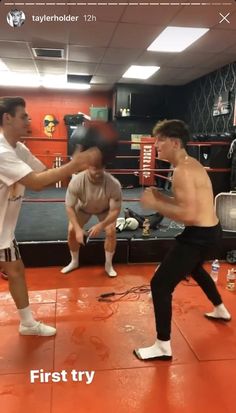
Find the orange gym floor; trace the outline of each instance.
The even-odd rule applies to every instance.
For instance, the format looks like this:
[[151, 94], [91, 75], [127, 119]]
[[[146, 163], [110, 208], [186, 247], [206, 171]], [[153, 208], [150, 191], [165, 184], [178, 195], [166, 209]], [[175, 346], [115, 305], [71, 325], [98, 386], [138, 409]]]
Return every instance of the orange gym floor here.
[[[0, 353], [0, 380], [1, 412], [10, 413], [153, 413], [235, 413], [236, 409], [236, 292], [230, 292], [225, 289], [227, 269], [229, 265], [222, 263], [220, 270], [219, 289], [225, 303], [232, 314], [233, 320], [229, 323], [212, 322], [203, 317], [203, 312], [211, 310], [211, 305], [198, 287], [190, 280], [179, 285], [174, 293], [172, 340], [173, 360], [169, 362], [160, 361], [146, 362], [139, 361], [132, 353], [133, 348], [152, 344], [155, 337], [152, 303], [147, 294], [129, 297], [114, 303], [97, 302], [96, 296], [109, 291], [123, 291], [149, 282], [155, 268], [154, 264], [124, 265], [116, 265], [119, 276], [113, 280], [105, 276], [102, 267], [87, 267], [81, 268], [68, 275], [61, 275], [58, 267], [26, 269], [32, 307], [37, 318], [57, 326], [57, 336], [52, 338], [24, 337], [17, 335], [18, 319], [17, 312], [7, 291], [7, 281], [0, 280], [0, 299], [1, 303], [0, 318], [1, 328]], [[41, 373], [66, 371], [65, 381], [44, 383], [30, 383], [30, 370], [41, 370]], [[85, 371], [90, 372], [95, 371], [91, 384], [86, 384], [85, 374], [78, 374]], [[81, 381], [73, 381], [70, 372], [74, 370]]]

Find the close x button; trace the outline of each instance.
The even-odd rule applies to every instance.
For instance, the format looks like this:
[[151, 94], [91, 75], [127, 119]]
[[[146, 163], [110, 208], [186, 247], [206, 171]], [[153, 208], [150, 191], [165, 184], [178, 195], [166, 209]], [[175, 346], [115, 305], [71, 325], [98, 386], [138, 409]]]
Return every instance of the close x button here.
[[228, 23], [229, 25], [230, 23], [230, 22], [228, 18], [230, 15], [230, 13], [228, 13], [225, 15], [221, 13], [219, 13], [221, 20], [219, 22], [220, 24], [224, 22]]

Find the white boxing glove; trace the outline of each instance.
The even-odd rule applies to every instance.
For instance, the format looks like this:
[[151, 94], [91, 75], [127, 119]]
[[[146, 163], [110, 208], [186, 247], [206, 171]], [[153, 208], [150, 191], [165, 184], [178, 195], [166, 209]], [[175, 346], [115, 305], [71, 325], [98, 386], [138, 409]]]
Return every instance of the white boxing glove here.
[[125, 220], [125, 228], [123, 229], [127, 230], [131, 230], [133, 231], [136, 230], [139, 226], [139, 222], [134, 218], [130, 217]]
[[116, 224], [116, 231], [119, 232], [123, 231], [125, 226], [125, 218], [123, 218], [121, 217], [117, 219]]

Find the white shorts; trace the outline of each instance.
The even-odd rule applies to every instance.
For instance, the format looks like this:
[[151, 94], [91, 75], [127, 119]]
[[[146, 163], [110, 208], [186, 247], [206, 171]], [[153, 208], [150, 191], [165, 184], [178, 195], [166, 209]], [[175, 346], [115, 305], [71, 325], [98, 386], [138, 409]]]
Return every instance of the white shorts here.
[[9, 248], [4, 249], [0, 249], [0, 262], [10, 262], [15, 261], [21, 259], [21, 257], [18, 245], [15, 239], [11, 242], [11, 243]]

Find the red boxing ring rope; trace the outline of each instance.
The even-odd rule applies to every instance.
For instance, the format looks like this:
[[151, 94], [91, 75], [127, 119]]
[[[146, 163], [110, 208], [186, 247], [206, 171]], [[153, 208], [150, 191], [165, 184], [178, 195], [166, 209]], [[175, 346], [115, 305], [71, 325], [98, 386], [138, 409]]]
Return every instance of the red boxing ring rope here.
[[[38, 141], [59, 142], [68, 143], [68, 139], [61, 138], [31, 137], [25, 137], [21, 139], [26, 143], [32, 141]], [[198, 142], [192, 141], [187, 143], [187, 146], [203, 146], [222, 145], [229, 146], [231, 142], [221, 141], [220, 141]], [[118, 142], [119, 144], [132, 145], [145, 145], [146, 143], [147, 142], [124, 140], [119, 140]], [[154, 139], [156, 138], [154, 137], [149, 137]]]
[[[107, 169], [107, 171], [113, 174], [129, 174], [141, 172], [147, 172], [153, 171], [164, 172], [173, 172], [174, 170], [173, 168], [167, 169], [152, 169], [147, 168], [143, 169]], [[229, 168], [216, 168], [204, 167], [204, 170], [205, 168], [207, 172], [229, 172], [232, 170]]]
[[[65, 199], [63, 198], [29, 198], [25, 198], [24, 197], [23, 202], [34, 203], [38, 202], [43, 203], [61, 203], [65, 203]], [[122, 198], [122, 201], [131, 202], [139, 202], [140, 200], [140, 198]]]
[[166, 177], [160, 174], [156, 174], [155, 172], [154, 176], [157, 177], [159, 177], [163, 179], [165, 179], [171, 182], [172, 180], [172, 178], [170, 177]]

